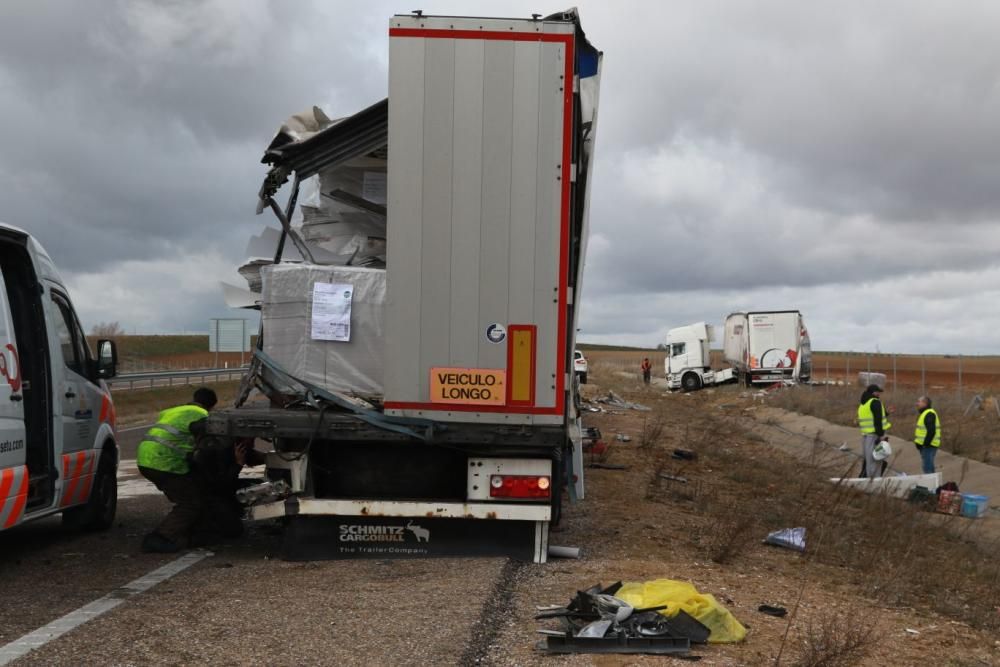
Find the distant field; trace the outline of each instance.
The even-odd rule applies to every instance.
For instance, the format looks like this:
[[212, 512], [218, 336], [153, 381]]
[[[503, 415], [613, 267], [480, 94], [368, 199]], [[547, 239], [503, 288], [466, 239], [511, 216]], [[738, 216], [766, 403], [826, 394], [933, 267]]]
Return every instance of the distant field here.
[[[961, 366], [961, 385], [973, 390], [1000, 389], [1000, 356], [910, 355], [895, 355], [895, 380], [901, 386], [920, 386], [922, 378], [924, 386], [934, 388], [956, 388], [959, 384], [959, 366]], [[885, 373], [889, 384], [893, 382], [893, 354], [867, 354], [817, 351], [813, 353], [813, 380], [843, 380], [856, 381], [858, 372], [867, 371]], [[664, 351], [609, 347], [589, 350], [579, 346], [591, 363], [602, 363], [614, 366], [622, 370], [638, 370], [642, 357], [650, 357], [655, 372], [662, 373], [665, 356]], [[723, 366], [721, 351], [712, 350], [712, 366], [718, 368]]]
[[[118, 351], [121, 373], [150, 371], [160, 369], [182, 369], [215, 367], [217, 362], [219, 367], [240, 365], [241, 353], [221, 353], [217, 355], [209, 351], [209, 335], [122, 335], [114, 338]], [[95, 347], [96, 340], [91, 339], [91, 348]], [[244, 361], [250, 357], [248, 353], [241, 357]], [[251, 348], [256, 339], [254, 335]]]
[[[116, 338], [123, 372], [138, 372], [159, 369], [204, 368], [239, 364], [249, 359], [249, 354], [229, 353], [217, 354], [208, 352], [209, 340], [208, 335], [124, 335]], [[1000, 356], [911, 355], [899, 354], [895, 356], [895, 380], [901, 386], [920, 386], [922, 378], [924, 386], [934, 388], [957, 387], [959, 383], [959, 369], [961, 365], [961, 385], [974, 390], [1000, 388]], [[818, 351], [813, 353], [813, 378], [817, 380], [856, 380], [858, 371], [884, 372], [892, 384], [894, 355]], [[602, 363], [624, 370], [638, 370], [642, 357], [650, 357], [655, 373], [662, 373], [665, 355], [663, 351], [624, 346], [580, 344], [579, 348], [591, 363]], [[721, 351], [713, 350], [712, 363], [714, 367], [723, 367]]]

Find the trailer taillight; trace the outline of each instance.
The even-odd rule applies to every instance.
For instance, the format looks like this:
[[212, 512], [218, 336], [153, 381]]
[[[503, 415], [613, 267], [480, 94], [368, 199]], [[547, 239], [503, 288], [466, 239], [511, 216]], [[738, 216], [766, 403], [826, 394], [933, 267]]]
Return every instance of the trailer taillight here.
[[490, 496], [496, 498], [528, 499], [533, 498], [550, 498], [551, 481], [549, 476], [524, 475], [492, 475], [490, 481]]

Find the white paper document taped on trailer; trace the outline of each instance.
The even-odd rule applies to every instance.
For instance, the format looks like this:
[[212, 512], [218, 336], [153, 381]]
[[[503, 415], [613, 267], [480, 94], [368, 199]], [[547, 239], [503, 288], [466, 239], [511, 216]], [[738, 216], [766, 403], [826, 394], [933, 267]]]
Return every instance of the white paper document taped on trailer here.
[[313, 290], [312, 323], [311, 337], [315, 340], [322, 340], [346, 342], [350, 340], [351, 310], [353, 291], [353, 286], [349, 284], [331, 283], [315, 283]]
[[377, 204], [385, 205], [387, 200], [387, 175], [383, 172], [365, 171], [363, 177], [362, 195], [364, 199]]

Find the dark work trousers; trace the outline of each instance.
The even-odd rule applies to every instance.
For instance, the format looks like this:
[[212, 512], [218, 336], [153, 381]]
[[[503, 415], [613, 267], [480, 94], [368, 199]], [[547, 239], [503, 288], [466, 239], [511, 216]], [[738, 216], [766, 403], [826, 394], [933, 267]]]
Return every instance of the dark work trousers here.
[[175, 505], [156, 529], [159, 534], [183, 547], [187, 546], [193, 528], [199, 522], [206, 505], [206, 498], [202, 487], [192, 473], [179, 474], [160, 471], [139, 466], [140, 473], [160, 490]]
[[239, 537], [243, 533], [242, 516], [242, 507], [236, 500], [235, 494], [240, 485], [239, 474], [242, 466], [236, 463], [231, 446], [212, 446], [207, 442], [195, 452], [194, 474], [205, 497], [205, 510], [193, 530], [197, 542], [210, 544], [219, 540]]

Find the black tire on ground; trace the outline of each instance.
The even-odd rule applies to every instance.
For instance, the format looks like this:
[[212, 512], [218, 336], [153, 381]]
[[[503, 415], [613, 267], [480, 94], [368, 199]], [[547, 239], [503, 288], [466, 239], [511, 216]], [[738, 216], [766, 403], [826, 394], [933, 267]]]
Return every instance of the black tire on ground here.
[[580, 383], [583, 384], [587, 384], [587, 375], [586, 373], [582, 373], [579, 377], [580, 377]]
[[688, 372], [682, 378], [682, 388], [686, 391], [692, 391], [702, 388], [701, 378], [696, 373]]
[[95, 531], [108, 529], [113, 525], [117, 506], [117, 483], [113, 450], [106, 450], [101, 456], [92, 486], [90, 498], [85, 504], [68, 509], [62, 513], [62, 524], [69, 528]]

